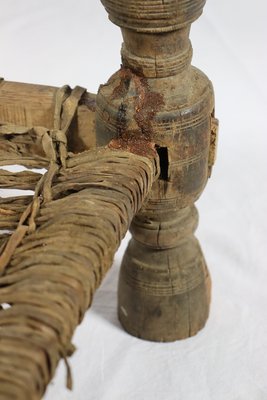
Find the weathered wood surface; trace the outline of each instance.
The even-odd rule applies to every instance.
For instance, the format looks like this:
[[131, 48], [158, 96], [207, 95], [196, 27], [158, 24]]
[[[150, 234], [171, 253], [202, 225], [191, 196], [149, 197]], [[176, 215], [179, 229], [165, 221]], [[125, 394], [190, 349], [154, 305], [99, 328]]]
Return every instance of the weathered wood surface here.
[[[214, 163], [218, 121], [214, 118], [214, 100], [212, 84], [202, 72], [191, 66], [192, 48], [189, 38], [190, 24], [201, 14], [205, 0], [178, 1], [174, 0], [102, 0], [112, 21], [121, 26], [124, 41], [122, 49], [122, 68], [100, 89], [96, 98], [80, 88], [70, 89], [66, 87], [62, 89], [0, 81], [0, 165], [19, 164], [29, 167], [45, 167], [48, 171], [43, 175], [30, 172], [12, 173], [0, 172], [0, 184], [5, 188], [34, 189], [34, 195], [0, 199], [0, 229], [11, 230], [0, 234], [0, 399], [39, 399], [53, 375], [60, 357], [65, 359], [73, 350], [71, 339], [74, 330], [89, 306], [94, 292], [112, 261], [114, 253], [133, 218], [131, 229], [133, 235], [123, 260], [119, 285], [119, 317], [126, 330], [134, 335], [149, 340], [168, 341], [190, 337], [204, 326], [208, 316], [210, 300], [210, 278], [202, 252], [194, 233], [198, 223], [198, 216], [194, 203], [202, 193]], [[72, 153], [97, 146], [110, 147], [76, 155]], [[71, 386], [70, 373], [67, 386]]]
[[200, 196], [210, 175], [214, 159], [217, 130], [217, 121], [214, 116], [214, 98], [212, 84], [202, 72], [191, 66], [192, 50], [189, 38], [190, 24], [201, 15], [205, 0], [178, 1], [174, 0], [161, 1], [157, 0], [102, 0], [111, 20], [122, 28], [122, 68], [112, 76], [106, 85], [100, 87], [96, 100], [96, 118], [97, 144], [104, 145], [109, 142], [116, 148], [124, 148], [141, 140], [154, 143], [158, 151], [161, 167], [160, 179], [154, 184], [148, 200], [131, 225], [132, 239], [125, 254], [120, 275], [118, 312], [122, 324], [130, 334], [146, 339], [160, 341], [168, 341], [185, 338], [196, 334], [204, 325], [208, 317], [210, 298], [210, 278], [202, 252], [194, 234], [198, 221], [196, 209], [193, 204]]
[[[43, 127], [47, 129], [52, 129], [54, 122], [54, 112], [56, 105], [56, 97], [59, 89], [55, 87], [24, 83], [10, 82], [0, 78], [0, 125], [16, 125], [30, 128], [37, 127]], [[95, 133], [95, 95], [85, 91], [80, 100], [78, 105], [76, 114], [72, 121], [68, 134], [69, 149], [74, 152], [78, 152], [95, 147], [96, 142]], [[64, 103], [62, 115], [62, 123], [64, 123], [64, 114], [68, 112], [68, 107], [70, 107], [70, 96], [72, 92], [70, 88], [66, 85]], [[35, 154], [43, 149], [38, 143], [36, 147], [32, 149], [32, 153]]]

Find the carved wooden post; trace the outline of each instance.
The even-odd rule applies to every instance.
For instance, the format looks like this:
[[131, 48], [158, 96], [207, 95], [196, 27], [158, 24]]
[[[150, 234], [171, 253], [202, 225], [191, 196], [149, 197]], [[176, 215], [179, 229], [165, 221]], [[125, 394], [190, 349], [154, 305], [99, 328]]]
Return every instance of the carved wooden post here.
[[96, 123], [98, 144], [109, 144], [113, 147], [128, 148], [133, 145], [141, 148], [144, 141], [154, 142], [160, 158], [161, 168], [161, 178], [155, 183], [146, 204], [132, 222], [131, 229], [133, 237], [129, 244], [122, 263], [119, 286], [119, 318], [125, 329], [131, 334], [145, 339], [159, 341], [171, 341], [195, 335], [204, 325], [208, 317], [210, 298], [210, 278], [200, 246], [194, 234], [198, 221], [198, 215], [194, 203], [204, 189], [214, 161], [217, 121], [214, 117], [214, 100], [212, 84], [202, 72], [191, 66], [192, 49], [189, 37], [190, 25], [202, 12], [206, 0], [102, 0], [111, 20], [121, 27], [124, 41], [122, 48], [122, 69], [112, 76], [107, 84], [100, 87], [97, 97]]

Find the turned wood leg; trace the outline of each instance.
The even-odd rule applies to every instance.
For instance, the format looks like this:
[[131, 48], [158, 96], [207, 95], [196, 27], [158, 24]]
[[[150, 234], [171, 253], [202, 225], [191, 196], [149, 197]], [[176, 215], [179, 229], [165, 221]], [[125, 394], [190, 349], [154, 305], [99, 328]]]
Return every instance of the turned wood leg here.
[[129, 333], [148, 340], [170, 341], [195, 335], [204, 325], [208, 317], [211, 285], [209, 275], [201, 249], [194, 235], [198, 218], [194, 204], [201, 194], [210, 175], [214, 160], [217, 126], [217, 121], [214, 116], [214, 99], [212, 83], [202, 72], [191, 65], [192, 48], [189, 36], [191, 23], [201, 15], [205, 0], [191, 0], [185, 1], [169, 0], [155, 4], [155, 0], [128, 1], [124, 0], [102, 0], [111, 20], [121, 27], [123, 38], [122, 53], [122, 67], [100, 88], [96, 98], [96, 122], [97, 144], [143, 152], [143, 143], [149, 143], [159, 154], [161, 173], [142, 209], [132, 222], [131, 231], [133, 235], [123, 259], [119, 283], [119, 299], [118, 310], [121, 323]]
[[198, 240], [193, 236], [198, 222], [198, 214], [195, 206], [189, 206], [180, 210], [166, 209], [162, 203], [162, 209], [156, 213], [148, 202], [148, 206], [134, 218], [131, 227], [133, 237], [130, 241], [122, 262], [119, 284], [119, 301], [118, 306], [119, 318], [126, 331], [133, 335], [144, 339], [156, 341], [171, 341], [186, 338], [195, 334], [204, 326], [208, 316], [210, 299], [210, 277]]

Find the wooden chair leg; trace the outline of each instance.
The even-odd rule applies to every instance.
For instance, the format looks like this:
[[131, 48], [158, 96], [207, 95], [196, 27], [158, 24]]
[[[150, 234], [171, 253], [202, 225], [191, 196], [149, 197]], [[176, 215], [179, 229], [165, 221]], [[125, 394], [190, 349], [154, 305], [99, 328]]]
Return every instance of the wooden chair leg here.
[[214, 98], [212, 84], [202, 72], [191, 66], [192, 49], [189, 37], [191, 23], [201, 15], [205, 0], [157, 2], [157, 8], [154, 0], [127, 1], [123, 0], [102, 0], [111, 20], [121, 27], [124, 42], [122, 46], [122, 66], [99, 91], [96, 100], [96, 121], [97, 139], [101, 145], [111, 142], [117, 148], [130, 148], [146, 141], [153, 143], [159, 155], [161, 170], [160, 178], [154, 185], [145, 206], [132, 222], [131, 229], [133, 235], [123, 260], [119, 284], [119, 317], [122, 324], [129, 333], [145, 339], [159, 341], [170, 341], [191, 336], [198, 332], [205, 324], [209, 311], [211, 281], [201, 249], [194, 235], [198, 219], [194, 203], [202, 193], [214, 162], [217, 122], [214, 116]]
[[161, 209], [156, 212], [149, 202], [147, 206], [134, 219], [131, 226], [132, 238], [125, 253], [121, 268], [118, 297], [119, 301], [118, 308], [119, 318], [126, 331], [133, 335], [144, 339], [156, 341], [172, 341], [189, 337], [197, 333], [205, 324], [209, 313], [210, 293], [210, 278], [202, 252], [197, 239], [192, 235], [197, 225], [197, 209], [192, 205], [179, 210], [165, 208], [163, 203]]

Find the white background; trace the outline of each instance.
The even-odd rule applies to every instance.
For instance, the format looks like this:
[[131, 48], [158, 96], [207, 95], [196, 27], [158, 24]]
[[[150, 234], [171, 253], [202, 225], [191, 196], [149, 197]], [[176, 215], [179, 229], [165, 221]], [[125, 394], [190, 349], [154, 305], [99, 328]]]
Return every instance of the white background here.
[[[266, 0], [209, 0], [201, 19], [194, 23], [191, 37], [194, 48], [193, 63], [204, 71], [214, 83], [216, 94], [216, 111], [221, 123], [218, 158], [212, 177], [198, 204], [201, 219], [197, 234], [201, 242], [213, 280], [213, 294], [210, 318], [205, 329], [194, 338], [169, 344], [150, 343], [131, 337], [122, 330], [116, 316], [116, 290], [119, 265], [125, 242], [117, 254], [114, 265], [97, 294], [93, 305], [73, 338], [78, 350], [70, 360], [74, 382], [73, 393], [65, 389], [65, 368], [61, 363], [55, 378], [47, 391], [46, 400], [267, 400], [267, 254], [266, 250], [267, 228], [267, 156], [266, 122], [267, 108], [266, 80], [267, 66], [267, 5]], [[108, 21], [105, 11], [98, 0], [0, 0], [0, 75], [8, 80], [47, 84], [59, 86], [65, 84], [86, 86], [89, 91], [96, 92], [99, 84], [105, 82], [120, 66], [120, 31]]]

